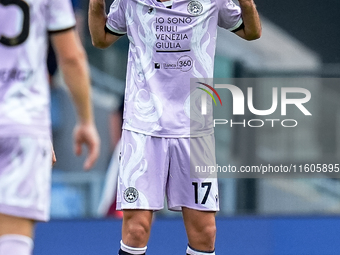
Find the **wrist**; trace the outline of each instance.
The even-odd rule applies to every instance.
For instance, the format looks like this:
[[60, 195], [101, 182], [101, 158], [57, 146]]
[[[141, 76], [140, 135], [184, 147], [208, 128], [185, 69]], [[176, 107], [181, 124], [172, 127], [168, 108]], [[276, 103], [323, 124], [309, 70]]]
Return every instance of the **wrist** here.
[[94, 125], [94, 119], [90, 117], [86, 117], [88, 118], [78, 118], [77, 125], [86, 126], [90, 125]]

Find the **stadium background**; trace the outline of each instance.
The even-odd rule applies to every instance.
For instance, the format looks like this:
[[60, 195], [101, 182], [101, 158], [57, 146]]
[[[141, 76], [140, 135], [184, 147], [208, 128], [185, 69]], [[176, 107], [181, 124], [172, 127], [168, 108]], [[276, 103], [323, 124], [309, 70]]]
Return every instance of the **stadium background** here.
[[[269, 79], [275, 87], [299, 86], [302, 78], [309, 83], [305, 86], [311, 91], [312, 99], [308, 106], [313, 114], [312, 119], [295, 116], [299, 121], [299, 128], [287, 130], [279, 127], [255, 129], [244, 127], [216, 129], [216, 141], [217, 161], [219, 165], [255, 165], [263, 162], [269, 164], [340, 163], [340, 135], [338, 127], [340, 123], [340, 88], [337, 82], [340, 75], [340, 51], [338, 45], [340, 38], [340, 21], [337, 16], [340, 4], [337, 0], [298, 2], [290, 0], [280, 1], [257, 0], [256, 3], [262, 19], [263, 35], [260, 40], [248, 43], [225, 31], [219, 31], [215, 65], [215, 78], [245, 78]], [[82, 173], [82, 158], [77, 159], [73, 156], [71, 134], [74, 121], [73, 110], [62, 80], [58, 74], [54, 77], [52, 93], [53, 137], [58, 160], [53, 173], [51, 223], [37, 225], [35, 255], [44, 254], [54, 255], [61, 254], [115, 254], [118, 247], [121, 224], [119, 219], [104, 219], [97, 212], [106, 172], [113, 148], [112, 136], [117, 128], [110, 120], [119, 107], [124, 88], [128, 43], [125, 37], [119, 40], [115, 46], [103, 51], [94, 48], [91, 44], [87, 26], [87, 1], [80, 1], [74, 3], [78, 24], [78, 28], [89, 57], [94, 94], [93, 101], [95, 107], [96, 121], [102, 141], [101, 156], [95, 168], [89, 173]], [[338, 254], [340, 249], [337, 235], [340, 229], [340, 187], [338, 178], [327, 178], [257, 179], [241, 179], [220, 178], [221, 210], [217, 219], [218, 235], [216, 248], [217, 254], [278, 255], [325, 255]], [[180, 215], [165, 210], [157, 213], [150, 241], [148, 254], [183, 254], [186, 244], [186, 237]], [[254, 99], [254, 105], [267, 109], [272, 101], [260, 85]], [[214, 112], [230, 114], [231, 99], [227, 95], [222, 95], [223, 102], [229, 102]], [[322, 82], [330, 78], [336, 78], [332, 84]]]

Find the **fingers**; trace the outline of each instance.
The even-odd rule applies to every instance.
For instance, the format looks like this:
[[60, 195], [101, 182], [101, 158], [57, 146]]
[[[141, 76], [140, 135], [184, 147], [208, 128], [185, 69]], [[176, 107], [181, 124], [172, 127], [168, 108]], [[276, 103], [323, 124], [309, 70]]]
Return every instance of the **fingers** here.
[[76, 139], [75, 141], [74, 148], [74, 153], [78, 156], [80, 156], [82, 153], [82, 142], [80, 140]]
[[51, 143], [52, 157], [52, 165], [53, 167], [56, 162], [57, 161], [55, 153], [52, 142]]
[[84, 163], [84, 170], [88, 170], [93, 167], [95, 163], [99, 156], [100, 140], [99, 136], [95, 127], [93, 124], [86, 124], [82, 125], [78, 125], [75, 127], [74, 134], [74, 151], [77, 156], [81, 155], [82, 153], [82, 145], [86, 145], [88, 151], [86, 159]]
[[57, 160], [56, 157], [54, 150], [52, 148], [52, 166], [54, 166]]
[[88, 170], [93, 167], [93, 166], [98, 158], [99, 154], [99, 144], [97, 143], [92, 143], [88, 145], [88, 155], [85, 161], [84, 165], [84, 169], [87, 170]]

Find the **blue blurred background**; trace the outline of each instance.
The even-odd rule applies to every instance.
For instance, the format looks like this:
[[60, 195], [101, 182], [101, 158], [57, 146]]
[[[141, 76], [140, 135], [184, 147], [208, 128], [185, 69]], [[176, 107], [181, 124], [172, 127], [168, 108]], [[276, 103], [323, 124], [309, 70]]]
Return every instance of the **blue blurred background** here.
[[[340, 247], [339, 234], [340, 217], [328, 217], [310, 216], [308, 217], [242, 217], [218, 218], [217, 222], [218, 232], [216, 243], [216, 254], [251, 255], [333, 255], [339, 254]], [[47, 224], [38, 225], [36, 236], [35, 255], [47, 254], [52, 255], [62, 255], [66, 254], [79, 255], [91, 255], [95, 254], [106, 255], [115, 254], [119, 247], [121, 223], [117, 220], [108, 219], [104, 220], [55, 220]], [[153, 255], [162, 254], [166, 255], [177, 254], [184, 254], [187, 244], [185, 231], [181, 219], [169, 219], [161, 218], [154, 222], [148, 247], [148, 254]]]

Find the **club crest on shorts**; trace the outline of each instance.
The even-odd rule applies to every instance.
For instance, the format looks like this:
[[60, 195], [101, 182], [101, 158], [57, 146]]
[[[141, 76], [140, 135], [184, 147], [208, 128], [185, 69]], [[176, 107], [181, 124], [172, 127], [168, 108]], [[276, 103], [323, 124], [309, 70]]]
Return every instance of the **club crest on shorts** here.
[[199, 1], [193, 0], [191, 1], [190, 1], [187, 7], [188, 12], [191, 14], [196, 16], [201, 14], [203, 10], [203, 6]]
[[134, 202], [138, 199], [139, 195], [138, 190], [133, 187], [128, 187], [124, 192], [124, 197], [125, 201], [129, 202], [127, 203], [132, 203]]

